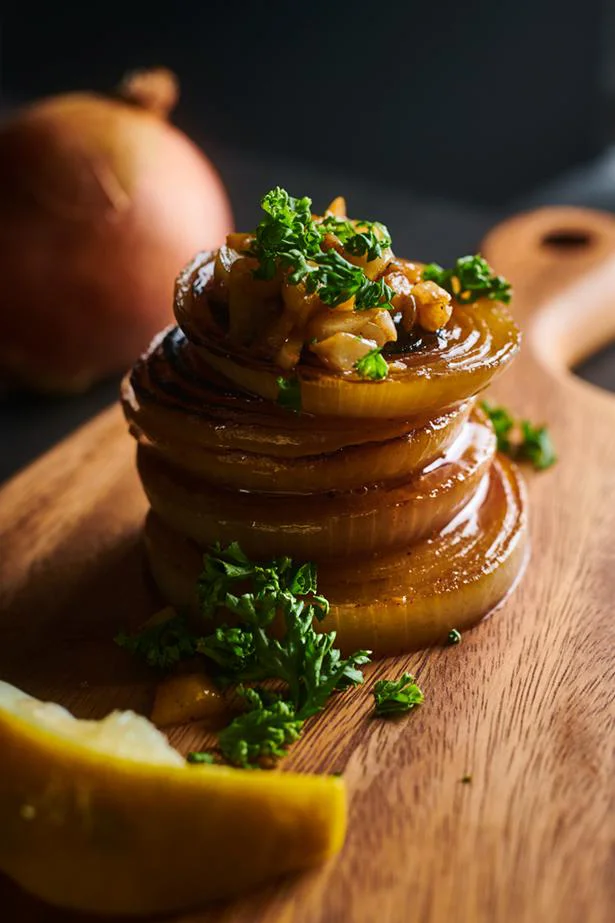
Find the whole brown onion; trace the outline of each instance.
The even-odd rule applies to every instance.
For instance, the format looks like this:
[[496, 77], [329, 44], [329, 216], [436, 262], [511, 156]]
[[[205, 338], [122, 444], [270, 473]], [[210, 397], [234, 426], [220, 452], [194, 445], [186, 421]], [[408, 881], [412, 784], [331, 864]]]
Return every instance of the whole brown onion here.
[[107, 98], [88, 93], [74, 93], [37, 102], [0, 128], [0, 374], [6, 381], [46, 390], [71, 391], [86, 389], [95, 380], [130, 366], [156, 332], [172, 320], [172, 294], [175, 275], [196, 251], [221, 244], [232, 223], [231, 212], [221, 179], [201, 152], [184, 134], [165, 121], [178, 96], [173, 74], [161, 69], [134, 75], [123, 84], [123, 98]]

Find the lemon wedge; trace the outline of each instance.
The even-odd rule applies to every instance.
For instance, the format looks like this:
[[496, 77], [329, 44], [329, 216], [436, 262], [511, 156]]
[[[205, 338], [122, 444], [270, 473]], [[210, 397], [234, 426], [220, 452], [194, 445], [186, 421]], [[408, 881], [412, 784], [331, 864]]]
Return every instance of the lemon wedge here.
[[59, 705], [40, 701], [0, 681], [0, 868], [29, 892], [56, 905], [85, 911], [113, 914], [151, 914], [189, 909], [209, 900], [228, 896], [282, 873], [317, 864], [342, 848], [346, 821], [345, 789], [342, 780], [334, 777], [242, 770], [213, 765], [189, 766], [149, 721], [131, 712], [114, 712], [101, 721], [79, 720]]

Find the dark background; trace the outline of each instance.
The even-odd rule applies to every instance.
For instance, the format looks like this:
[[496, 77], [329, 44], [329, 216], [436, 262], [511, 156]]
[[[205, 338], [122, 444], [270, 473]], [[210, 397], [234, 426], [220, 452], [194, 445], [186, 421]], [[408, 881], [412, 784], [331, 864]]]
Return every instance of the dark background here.
[[[615, 131], [615, 3], [587, 0], [582, 3], [557, 0], [494, 0], [376, 3], [372, 0], [292, 2], [148, 4], [49, 4], [45, 14], [26, 4], [5, 14], [2, 24], [2, 107], [5, 113], [23, 101], [71, 89], [110, 90], [126, 70], [161, 63], [177, 71], [183, 94], [174, 118], [213, 158], [229, 190], [238, 228], [255, 225], [259, 196], [277, 182], [297, 195], [310, 194], [318, 206], [344, 192], [354, 213], [383, 219], [391, 228], [398, 252], [445, 262], [476, 247], [489, 226], [515, 210], [551, 201], [615, 209], [615, 157], [609, 148]], [[21, 395], [0, 400], [0, 480], [115, 397], [118, 382], [103, 383], [86, 397], [50, 401]], [[586, 365], [585, 376], [615, 388], [615, 361], [609, 352]]]
[[165, 64], [179, 73], [184, 93], [177, 120], [202, 142], [215, 139], [243, 149], [296, 158], [366, 176], [381, 176], [429, 194], [486, 205], [501, 204], [599, 153], [610, 131], [605, 116], [609, 103], [605, 85], [608, 53], [604, 47], [608, 8], [599, 0], [496, 0], [430, 0], [383, 3], [367, 0], [340, 3], [334, 0], [241, 2], [230, 3], [126, 4], [114, 15], [113, 4], [53, 4], [51, 14], [36, 18], [29, 3], [6, 20], [4, 32], [4, 87], [9, 96], [30, 98], [73, 88], [110, 89], [125, 70], [155, 63]]

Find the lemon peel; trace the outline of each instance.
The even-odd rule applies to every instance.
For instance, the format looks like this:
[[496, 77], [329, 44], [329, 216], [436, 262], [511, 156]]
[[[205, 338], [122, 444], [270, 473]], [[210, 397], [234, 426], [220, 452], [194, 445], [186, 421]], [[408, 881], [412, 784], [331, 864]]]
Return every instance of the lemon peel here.
[[41, 702], [0, 681], [0, 751], [3, 755], [0, 782], [0, 869], [36, 896], [62, 907], [107, 914], [151, 914], [188, 909], [213, 899], [229, 896], [283, 873], [318, 864], [341, 849], [346, 825], [346, 797], [341, 778], [274, 772], [246, 771], [218, 765], [189, 766], [161, 733], [143, 717], [130, 712], [114, 712], [101, 721], [81, 721], [59, 705]]

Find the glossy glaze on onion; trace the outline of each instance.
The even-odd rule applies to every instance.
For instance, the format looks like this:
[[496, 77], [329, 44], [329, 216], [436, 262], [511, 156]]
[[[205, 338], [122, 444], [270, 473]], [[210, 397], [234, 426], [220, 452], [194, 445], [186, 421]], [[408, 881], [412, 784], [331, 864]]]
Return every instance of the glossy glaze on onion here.
[[[353, 418], [407, 417], [428, 411], [432, 412], [470, 398], [484, 388], [516, 356], [520, 341], [519, 331], [503, 304], [487, 299], [481, 299], [468, 306], [455, 303], [450, 321], [438, 334], [421, 338], [419, 348], [395, 352], [395, 343], [386, 348], [390, 372], [384, 381], [363, 381], [354, 374], [332, 374], [317, 364], [309, 361], [297, 365], [294, 372], [300, 384], [302, 408], [305, 413]], [[279, 393], [278, 379], [285, 374], [284, 370], [258, 358], [251, 351], [230, 343], [208, 294], [208, 286], [213, 276], [215, 253], [208, 252], [199, 255], [179, 277], [176, 285], [175, 312], [178, 323], [207, 364], [239, 388], [275, 402]]]
[[[338, 643], [345, 654], [363, 648], [371, 649], [376, 656], [388, 656], [446, 641], [452, 627], [463, 630], [471, 627], [504, 600], [522, 574], [528, 556], [526, 497], [523, 483], [515, 466], [506, 458], [498, 457], [481, 486], [476, 498], [444, 529], [410, 548], [365, 558], [360, 562], [336, 559], [319, 568], [320, 589], [331, 602], [330, 623], [324, 629], [336, 628]], [[197, 611], [196, 580], [201, 569], [202, 553], [197, 544], [174, 531], [151, 512], [146, 522], [145, 539], [152, 573], [165, 598], [177, 606]]]
[[[204, 553], [212, 544], [238, 542], [248, 557], [261, 561], [284, 555], [318, 564], [320, 588], [332, 604], [327, 629], [334, 627], [343, 650], [367, 648], [382, 656], [445, 641], [450, 629], [466, 629], [492, 610], [505, 597], [521, 573], [526, 557], [526, 503], [523, 487], [513, 464], [497, 455], [493, 426], [477, 408], [476, 397], [519, 350], [519, 333], [505, 306], [490, 295], [467, 303], [434, 287], [446, 310], [446, 321], [437, 331], [405, 326], [399, 318], [382, 351], [388, 373], [379, 380], [367, 380], [356, 366], [336, 372], [321, 358], [319, 337], [301, 341], [290, 370], [262, 352], [262, 337], [243, 340], [231, 312], [220, 298], [219, 253], [200, 253], [178, 278], [174, 308], [179, 327], [162, 332], [125, 380], [122, 389], [124, 411], [138, 445], [137, 468], [151, 507], [144, 535], [152, 573], [163, 596], [174, 606], [196, 608], [195, 586]], [[235, 249], [232, 266], [244, 260], [243, 277], [249, 291], [267, 295], [259, 310], [273, 331], [279, 327], [286, 309], [279, 293], [290, 282], [281, 270], [264, 283], [254, 276], [252, 257]], [[349, 306], [323, 311], [307, 288], [300, 294], [323, 325], [364, 323]], [[422, 266], [394, 258], [388, 249], [379, 271], [390, 265], [420, 285]], [[280, 405], [281, 383], [292, 378], [301, 402], [301, 413]], [[308, 318], [303, 328], [310, 335], [316, 329]]]
[[446, 454], [419, 474], [407, 480], [373, 484], [356, 490], [306, 494], [252, 493], [246, 490], [228, 491], [210, 485], [162, 459], [151, 448], [141, 447], [138, 456], [139, 474], [153, 510], [174, 529], [207, 548], [218, 540], [224, 544], [237, 541], [249, 557], [268, 559], [286, 554], [299, 560], [313, 560], [318, 564], [332, 557], [356, 557], [386, 549], [407, 547], [446, 525], [454, 515], [468, 503], [491, 464], [495, 450], [495, 436], [486, 421], [473, 418]]
[[372, 472], [373, 480], [387, 480], [422, 469], [442, 454], [457, 437], [470, 412], [471, 402], [458, 403], [438, 414], [411, 418], [389, 418], [361, 420], [293, 413], [254, 394], [241, 392], [207, 365], [179, 329], [173, 327], [157, 338], [123, 383], [122, 398], [133, 436], [206, 479], [211, 472], [213, 482], [248, 490], [312, 491], [358, 487], [365, 483], [365, 470]]

